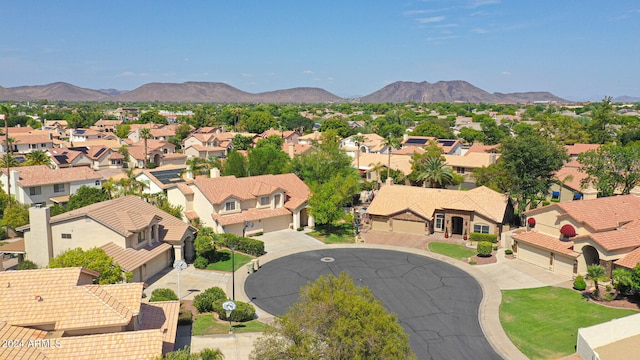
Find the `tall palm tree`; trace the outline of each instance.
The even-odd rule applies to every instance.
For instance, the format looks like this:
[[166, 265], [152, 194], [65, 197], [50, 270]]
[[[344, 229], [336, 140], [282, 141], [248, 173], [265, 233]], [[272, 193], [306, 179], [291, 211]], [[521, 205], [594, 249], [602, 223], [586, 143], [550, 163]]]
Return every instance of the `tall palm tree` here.
[[151, 139], [150, 129], [148, 128], [141, 128], [140, 131], [140, 136], [144, 141], [144, 168], [147, 168], [149, 163], [148, 154], [148, 147], [147, 142], [150, 137]]
[[360, 145], [365, 141], [365, 137], [362, 135], [360, 134], [352, 136], [357, 148], [356, 150], [357, 166], [357, 170], [360, 171]]
[[42, 150], [35, 150], [25, 155], [26, 156], [26, 160], [25, 164], [28, 165], [51, 165], [51, 160], [46, 151]]
[[393, 134], [390, 133], [388, 137], [384, 139], [382, 144], [386, 146], [387, 146], [388, 159], [387, 170], [387, 178], [391, 177], [390, 176], [390, 168], [391, 152], [393, 148], [398, 148], [400, 143], [398, 139], [393, 137]]
[[370, 171], [374, 171], [375, 172], [377, 177], [376, 180], [377, 183], [380, 183], [381, 175], [381, 171], [383, 170], [384, 166], [382, 163], [378, 162], [376, 163], [372, 163], [368, 165], [371, 167]]
[[234, 119], [234, 132], [237, 132], [237, 124], [240, 117], [242, 113], [242, 108], [238, 107], [233, 107], [235, 108], [230, 109], [230, 111]]
[[441, 187], [441, 188], [453, 182], [454, 177], [452, 169], [448, 167], [445, 167], [445, 164], [441, 157], [432, 157], [425, 159], [425, 170], [418, 175], [419, 179], [424, 181], [424, 185], [426, 188], [426, 183], [429, 182], [432, 188]]
[[13, 151], [10, 147], [10, 139], [9, 137], [8, 126], [9, 108], [5, 105], [0, 105], [0, 114], [2, 114], [4, 119], [5, 131], [5, 137], [6, 153], [10, 156], [6, 159], [5, 163], [7, 171], [7, 180], [8, 184], [7, 185], [8, 205], [10, 208], [11, 204], [11, 192], [10, 188], [11, 184], [10, 177], [10, 164], [13, 157]]

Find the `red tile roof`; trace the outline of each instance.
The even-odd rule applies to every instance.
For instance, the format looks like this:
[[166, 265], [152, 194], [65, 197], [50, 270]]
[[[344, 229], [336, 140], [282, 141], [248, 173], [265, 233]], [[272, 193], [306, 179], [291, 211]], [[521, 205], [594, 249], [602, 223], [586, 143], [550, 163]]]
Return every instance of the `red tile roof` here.
[[515, 233], [511, 236], [516, 240], [524, 242], [534, 246], [540, 248], [577, 258], [580, 254], [573, 251], [574, 241], [562, 241], [553, 237], [533, 231], [524, 232]]
[[640, 247], [630, 252], [622, 258], [614, 262], [616, 265], [625, 267], [629, 269], [633, 269], [639, 262], [640, 264]]
[[578, 241], [581, 239], [590, 238], [608, 251], [638, 247], [640, 247], [640, 228], [633, 228], [631, 229], [620, 229], [616, 230], [590, 234], [576, 237], [574, 241]]
[[[17, 182], [21, 187], [66, 183], [88, 180], [94, 180], [103, 179], [102, 175], [87, 167], [77, 167], [56, 169], [52, 169], [46, 165], [36, 165], [34, 166], [26, 166], [11, 168], [11, 170], [16, 170], [19, 174], [19, 179]], [[1, 171], [6, 174], [6, 169], [2, 169]]]

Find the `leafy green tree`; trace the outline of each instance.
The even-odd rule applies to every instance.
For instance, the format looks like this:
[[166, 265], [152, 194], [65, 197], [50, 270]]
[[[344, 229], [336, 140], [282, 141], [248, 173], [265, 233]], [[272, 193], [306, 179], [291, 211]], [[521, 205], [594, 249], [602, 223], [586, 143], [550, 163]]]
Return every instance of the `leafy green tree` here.
[[505, 168], [503, 163], [500, 162], [496, 164], [492, 164], [487, 167], [483, 166], [483, 167], [474, 169], [471, 176], [475, 179], [476, 186], [486, 186], [498, 192], [503, 193], [507, 192], [508, 190], [512, 188], [511, 180], [511, 176]]
[[86, 206], [96, 203], [108, 200], [110, 199], [109, 194], [101, 188], [97, 188], [86, 186], [81, 186], [75, 193], [69, 196], [69, 200], [67, 204], [67, 211], [80, 208]]
[[290, 112], [288, 113], [283, 113], [281, 116], [281, 124], [284, 129], [289, 130], [303, 129], [305, 131], [310, 131], [315, 123], [312, 120], [305, 117], [296, 112]]
[[327, 183], [321, 184], [313, 184], [311, 187], [311, 195], [308, 202], [310, 215], [314, 216], [315, 220], [317, 224], [326, 224], [330, 232], [332, 225], [337, 225], [340, 221], [345, 219], [346, 214], [343, 208], [352, 201], [353, 195], [359, 193], [360, 185], [357, 177], [351, 176], [344, 178], [340, 176], [333, 176]]
[[[248, 171], [250, 175], [254, 176], [266, 174], [281, 174], [285, 172], [290, 158], [283, 150], [272, 143], [267, 142], [260, 146], [249, 150], [248, 159]], [[267, 141], [265, 138], [260, 141]]]
[[50, 260], [48, 268], [82, 267], [100, 273], [98, 278], [99, 284], [114, 284], [123, 282], [126, 277], [130, 277], [130, 274], [124, 274], [119, 264], [115, 263], [112, 257], [108, 256], [104, 250], [96, 247], [85, 251], [81, 248], [77, 248], [68, 250]]
[[205, 258], [210, 262], [215, 261], [216, 249], [213, 236], [203, 234], [199, 234], [196, 238], [194, 242], [194, 246], [195, 250], [197, 256]]
[[605, 97], [596, 109], [592, 111], [591, 117], [592, 119], [588, 127], [588, 129], [592, 143], [603, 144], [611, 141], [614, 134], [612, 132], [609, 128], [610, 125], [616, 123], [616, 115], [611, 101], [611, 97]]
[[26, 154], [25, 157], [26, 158], [25, 165], [49, 165], [51, 164], [51, 160], [48, 155], [46, 151], [42, 150], [35, 150], [31, 152]]
[[182, 349], [176, 350], [168, 353], [163, 356], [160, 355], [152, 359], [155, 360], [223, 360], [224, 356], [221, 350], [217, 348], [213, 349], [211, 348], [207, 348], [203, 349], [199, 352], [191, 352], [190, 347], [186, 346]]
[[484, 142], [485, 140], [485, 136], [483, 132], [479, 130], [472, 129], [472, 128], [465, 127], [460, 130], [458, 137], [463, 139], [468, 143], [472, 144], [476, 142]]
[[272, 128], [276, 128], [278, 125], [277, 121], [274, 116], [267, 112], [261, 111], [254, 111], [251, 115], [244, 119], [240, 122], [240, 126], [244, 128], [247, 132], [259, 134], [264, 132]]
[[565, 144], [588, 143], [590, 139], [590, 136], [581, 123], [572, 117], [561, 115], [543, 115], [541, 114], [533, 119], [537, 121], [537, 123], [534, 127], [541, 135], [555, 141], [562, 142]]
[[628, 269], [618, 267], [613, 270], [612, 274], [612, 278], [618, 293], [628, 293], [632, 289], [634, 285], [633, 280], [632, 271], [626, 270]]
[[501, 154], [499, 161], [500, 165], [511, 178], [507, 190], [512, 197], [516, 199], [518, 214], [522, 217], [524, 212], [533, 200], [540, 194], [546, 194], [555, 180], [555, 172], [560, 169], [568, 158], [566, 150], [562, 147], [544, 138], [536, 136], [521, 136], [514, 138], [507, 138], [499, 147]]
[[440, 139], [454, 139], [455, 136], [450, 129], [441, 126], [427, 121], [422, 121], [411, 133], [412, 135], [421, 136], [427, 136], [434, 137]]
[[340, 137], [345, 138], [352, 135], [352, 129], [350, 129], [346, 119], [340, 118], [333, 118], [331, 119], [327, 119], [323, 121], [318, 131], [324, 132], [328, 130], [335, 130]]
[[248, 163], [247, 159], [244, 155], [237, 151], [231, 151], [228, 155], [223, 167], [222, 172], [225, 176], [233, 175], [239, 178], [248, 176]]
[[623, 194], [629, 194], [631, 190], [640, 182], [640, 144], [630, 144], [626, 146], [621, 146], [610, 144], [600, 146], [597, 150], [588, 151], [579, 155], [578, 159], [583, 166], [581, 170], [587, 174], [583, 184], [592, 183], [598, 191], [600, 197], [613, 196], [618, 190]]
[[23, 270], [38, 269], [38, 268], [37, 264], [30, 260], [22, 260], [24, 261], [20, 262], [16, 268], [16, 270]]
[[126, 139], [128, 136], [131, 130], [131, 126], [128, 124], [120, 124], [116, 125], [116, 136], [120, 138], [121, 139]]
[[14, 229], [29, 223], [29, 217], [28, 206], [26, 205], [13, 202], [13, 203], [5, 208], [2, 219], [1, 218], [0, 223], [3, 226], [8, 226]]
[[508, 136], [508, 129], [502, 126], [497, 125], [496, 121], [491, 118], [487, 119], [482, 119], [481, 124], [482, 131], [485, 136], [485, 144], [492, 145], [500, 143], [504, 138]]
[[253, 147], [253, 137], [251, 136], [245, 136], [240, 134], [236, 134], [232, 141], [234, 150], [247, 150]]
[[301, 289], [300, 298], [283, 317], [276, 320], [273, 326], [268, 327], [263, 336], [256, 341], [250, 359], [270, 360], [291, 359], [416, 359], [409, 345], [409, 338], [400, 325], [396, 316], [388, 313], [384, 306], [367, 287], [357, 287], [348, 275], [341, 273], [338, 277], [331, 275], [321, 277]]
[[178, 297], [174, 291], [168, 288], [156, 288], [158, 289], [153, 290], [149, 301], [151, 302], [168, 301], [179, 300]]
[[139, 116], [139, 118], [138, 122], [144, 124], [150, 123], [159, 124], [167, 124], [167, 118], [161, 115], [156, 111], [146, 111]]

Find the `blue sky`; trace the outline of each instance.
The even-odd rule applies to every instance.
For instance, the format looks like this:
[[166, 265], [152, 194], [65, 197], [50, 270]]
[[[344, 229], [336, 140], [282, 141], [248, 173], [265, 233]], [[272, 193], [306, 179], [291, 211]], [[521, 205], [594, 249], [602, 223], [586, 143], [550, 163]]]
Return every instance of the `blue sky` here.
[[304, 86], [320, 87], [340, 96], [366, 95], [396, 81], [417, 81], [464, 80], [490, 92], [548, 91], [571, 100], [598, 100], [605, 96], [640, 95], [640, 3], [636, 0], [597, 1], [593, 0], [434, 0], [412, 1], [355, 0], [293, 1], [238, 0], [230, 1], [78, 1], [60, 0], [52, 1], [16, 0], [3, 4], [0, 25], [0, 86], [40, 85], [60, 81], [92, 89], [110, 88], [130, 90], [149, 82], [213, 81], [226, 83], [251, 93]]

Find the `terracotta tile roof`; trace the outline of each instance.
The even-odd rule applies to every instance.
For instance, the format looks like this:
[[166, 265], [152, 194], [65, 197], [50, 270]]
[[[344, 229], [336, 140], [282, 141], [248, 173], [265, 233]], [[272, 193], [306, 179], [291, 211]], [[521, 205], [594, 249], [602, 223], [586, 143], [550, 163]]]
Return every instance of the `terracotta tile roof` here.
[[[379, 163], [386, 167], [388, 163], [389, 158], [388, 154], [369, 153], [360, 154], [359, 160], [361, 169], [364, 168], [369, 168], [378, 163]], [[398, 170], [407, 175], [412, 171], [410, 162], [411, 158], [410, 156], [400, 155], [396, 155], [392, 154], [390, 167], [393, 169]], [[352, 164], [355, 168], [358, 160], [355, 156], [352, 160]]]
[[59, 348], [52, 347], [48, 348], [40, 348], [40, 351], [46, 355], [47, 359], [56, 360], [79, 359], [122, 360], [127, 359], [151, 359], [162, 355], [163, 341], [163, 335], [161, 330], [146, 330], [142, 331], [129, 331], [96, 335], [65, 337], [58, 338], [61, 344]]
[[140, 330], [160, 329], [163, 334], [163, 353], [171, 352], [174, 348], [175, 340], [177, 329], [177, 321], [179, 316], [180, 306], [180, 301], [165, 301], [161, 302], [141, 303], [142, 321], [140, 326]]
[[527, 232], [521, 232], [515, 233], [511, 236], [516, 240], [524, 242], [539, 248], [545, 249], [554, 252], [556, 252], [576, 258], [581, 254], [573, 251], [574, 241], [563, 241], [553, 237], [533, 231], [529, 231]]
[[36, 135], [28, 133], [20, 133], [10, 136], [15, 139], [14, 145], [27, 144], [35, 144], [48, 143], [52, 143], [52, 139], [49, 139], [48, 135]]
[[267, 175], [239, 178], [232, 176], [227, 176], [214, 178], [202, 177], [196, 177], [194, 184], [205, 196], [210, 203], [215, 204], [220, 204], [228, 198], [233, 197], [242, 200], [254, 199], [258, 196], [267, 194], [268, 189], [274, 191], [279, 188], [284, 189], [285, 193], [288, 198], [285, 202], [285, 207], [292, 208], [298, 206], [308, 199], [309, 195], [309, 188], [294, 174], [281, 174], [279, 175]]
[[95, 124], [99, 126], [112, 126], [119, 125], [123, 123], [123, 120], [113, 120], [99, 119]]
[[596, 233], [575, 237], [573, 241], [577, 242], [583, 239], [589, 238], [591, 239], [608, 251], [640, 247], [640, 228], [635, 228], [629, 229], [621, 229]]
[[[148, 139], [147, 142], [147, 148], [149, 152], [161, 149], [161, 148], [166, 147], [170, 148], [175, 149], [175, 145], [169, 142], [162, 140]], [[131, 144], [131, 147], [140, 147], [144, 149], [145, 144], [143, 139], [142, 139]]]
[[581, 171], [580, 172], [580, 168], [563, 166], [554, 174], [559, 181], [564, 182], [564, 186], [572, 190], [579, 192], [583, 192], [582, 180], [587, 178], [587, 174]]
[[219, 223], [223, 226], [233, 224], [242, 223], [245, 221], [256, 221], [262, 219], [266, 219], [279, 216], [287, 215], [291, 215], [291, 211], [285, 208], [266, 209], [262, 209], [252, 208], [253, 209], [244, 210], [240, 213], [225, 215], [216, 214], [212, 214], [212, 217]]
[[[8, 127], [8, 132], [11, 137], [14, 137], [15, 134], [20, 134], [29, 133], [33, 131], [34, 129], [28, 126], [24, 126], [26, 127]], [[3, 126], [0, 130], [1, 131], [3, 135], [5, 130]]]
[[[137, 197], [133, 196], [124, 197], [93, 204], [55, 216], [51, 217], [50, 222], [52, 224], [82, 217], [88, 217], [123, 236], [129, 236], [149, 225], [154, 218], [159, 218], [159, 236], [161, 241], [181, 241], [187, 230], [191, 227], [179, 219], [165, 212]], [[20, 231], [30, 228], [30, 225], [25, 225]]]
[[123, 159], [125, 158], [124, 155], [123, 155], [118, 152], [114, 152], [116, 151], [112, 152], [108, 159], [111, 160]]
[[508, 200], [506, 196], [484, 187], [480, 187], [467, 191], [426, 188], [398, 185], [383, 186], [378, 192], [367, 210], [368, 214], [387, 216], [410, 208], [419, 215], [430, 220], [436, 209], [454, 209], [474, 211], [498, 223], [503, 221]]
[[585, 152], [593, 150], [597, 150], [600, 146], [600, 144], [584, 144], [576, 143], [578, 144], [569, 145], [565, 145], [564, 147], [567, 151], [569, 155], [578, 155]]
[[55, 163], [59, 165], [66, 165], [71, 163], [78, 157], [83, 155], [83, 153], [79, 151], [76, 151], [64, 148], [49, 148], [47, 150], [50, 155], [51, 160]]
[[196, 144], [194, 145], [189, 146], [186, 148], [193, 148], [200, 152], [219, 152], [221, 151], [223, 152], [228, 148], [224, 147], [218, 147], [210, 146], [212, 147]]
[[420, 147], [414, 146], [410, 146], [392, 151], [392, 155], [407, 155], [411, 156], [415, 153], [424, 154], [425, 150]]
[[625, 267], [629, 269], [633, 269], [639, 262], [640, 264], [640, 247], [639, 247], [634, 250], [628, 253], [622, 258], [614, 262], [616, 265]]
[[192, 211], [185, 211], [184, 213], [185, 217], [189, 220], [194, 220], [200, 217], [198, 215], [196, 212]]
[[127, 248], [123, 248], [111, 242], [110, 242], [100, 247], [110, 256], [126, 271], [132, 271], [155, 258], [164, 254], [172, 248], [170, 244], [163, 242], [157, 242], [154, 244], [139, 249]]
[[553, 207], [558, 208], [561, 214], [560, 217], [569, 217], [589, 227], [595, 232], [610, 230], [618, 228], [629, 222], [636, 220], [640, 220], [640, 198], [633, 195], [623, 195], [619, 196], [606, 197], [589, 200], [574, 201], [555, 203], [543, 208], [531, 210], [526, 214], [533, 214], [544, 209], [548, 209]]
[[4, 322], [0, 321], [0, 337], [3, 341], [10, 340], [18, 343], [15, 344], [24, 344], [21, 346], [0, 346], [0, 359], [49, 359], [41, 352], [39, 347], [31, 346], [27, 345], [30, 340], [42, 340], [47, 336], [47, 332], [39, 330], [11, 325]]
[[[103, 177], [92, 169], [84, 166], [59, 169], [53, 169], [46, 165], [36, 165], [32, 166], [22, 166], [10, 169], [12, 170], [17, 170], [20, 178], [17, 182], [21, 187], [44, 185], [67, 183], [79, 181], [104, 179]], [[7, 169], [2, 169], [3, 174], [7, 173]]]
[[194, 193], [194, 192], [190, 186], [188, 184], [184, 183], [179, 183], [178, 182], [177, 187], [183, 194], [188, 195], [193, 195]]
[[76, 142], [72, 144], [71, 142], [61, 142], [61, 147], [73, 147], [78, 145], [90, 147], [95, 146], [100, 146], [112, 149], [113, 150], [118, 150], [122, 145], [119, 140], [95, 139], [91, 139], [93, 140], [88, 140], [80, 142]]
[[23, 253], [25, 252], [25, 248], [24, 239], [21, 238], [20, 240], [13, 241], [1, 246], [0, 247], [0, 253]]
[[97, 277], [99, 274], [93, 271], [77, 267], [72, 268], [59, 268], [16, 271], [10, 271], [0, 272], [0, 288], [6, 288], [49, 287], [69, 287], [78, 285], [81, 273]]
[[163, 154], [162, 158], [167, 160], [170, 159], [174, 159], [185, 158], [188, 156], [181, 153], [166, 153], [168, 154]]
[[304, 144], [299, 144], [283, 143], [282, 147], [282, 151], [288, 154], [290, 150], [290, 146], [293, 146], [293, 151], [294, 155], [298, 155], [303, 153], [307, 151], [312, 148], [312, 145]]
[[176, 135], [175, 130], [163, 128], [159, 129], [152, 129], [150, 130], [150, 134], [154, 137], [171, 137]]
[[442, 155], [445, 159], [446, 165], [453, 167], [478, 168], [485, 166], [486, 167], [496, 162], [496, 158], [495, 154], [481, 152], [475, 153], [467, 154], [463, 156], [455, 155]]
[[465, 154], [476, 153], [492, 153], [497, 152], [497, 149], [498, 145], [485, 145], [481, 143], [474, 143], [467, 151]]

